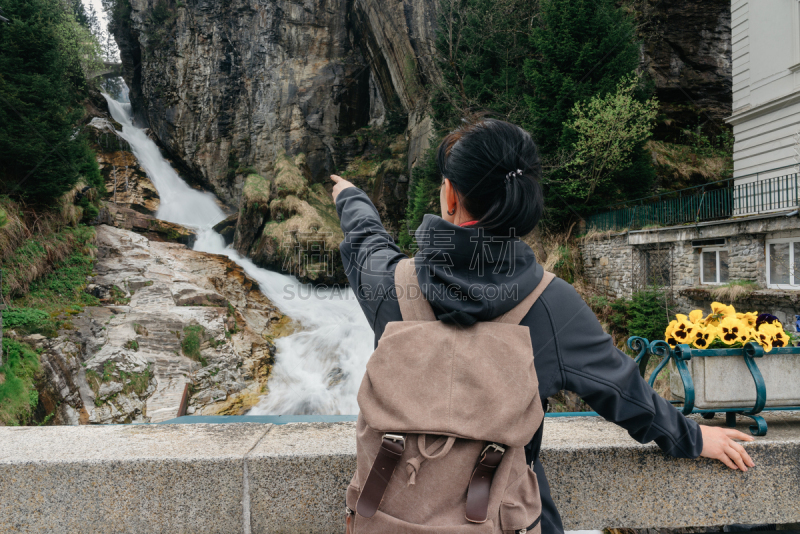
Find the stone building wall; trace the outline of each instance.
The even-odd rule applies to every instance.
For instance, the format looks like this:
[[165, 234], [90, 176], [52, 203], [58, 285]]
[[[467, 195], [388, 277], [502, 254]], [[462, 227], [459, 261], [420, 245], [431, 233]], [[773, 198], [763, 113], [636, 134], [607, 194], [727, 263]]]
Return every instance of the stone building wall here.
[[585, 277], [590, 284], [616, 298], [629, 297], [632, 292], [632, 259], [633, 249], [627, 243], [627, 236], [622, 234], [584, 240], [580, 245], [581, 256], [583, 260]]
[[655, 230], [627, 232], [584, 239], [579, 245], [583, 261], [586, 281], [612, 297], [631, 297], [641, 276], [635, 270], [640, 269], [643, 262], [636, 260], [648, 251], [667, 248], [671, 251], [670, 269], [671, 289], [677, 313], [687, 313], [695, 308], [710, 312], [710, 305], [715, 299], [711, 292], [716, 286], [709, 284], [701, 284], [700, 260], [702, 248], [692, 247], [692, 241], [700, 239], [725, 238], [729, 257], [729, 280], [747, 280], [756, 282], [758, 289], [745, 299], [741, 299], [733, 303], [737, 309], [772, 313], [779, 317], [788, 331], [795, 331], [795, 315], [800, 315], [800, 291], [771, 289], [767, 287], [766, 270], [766, 242], [770, 238], [800, 237], [800, 218], [782, 214], [769, 218], [765, 217], [722, 221], [689, 227], [664, 228]]

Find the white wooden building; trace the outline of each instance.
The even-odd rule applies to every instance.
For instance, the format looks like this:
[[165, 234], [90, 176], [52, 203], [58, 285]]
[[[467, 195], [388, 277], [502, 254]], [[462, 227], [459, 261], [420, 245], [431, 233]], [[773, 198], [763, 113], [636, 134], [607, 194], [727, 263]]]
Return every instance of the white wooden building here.
[[733, 85], [732, 116], [726, 121], [733, 126], [735, 139], [734, 156], [734, 177], [741, 178], [736, 185], [796, 172], [800, 163], [800, 0], [732, 0], [732, 57]]

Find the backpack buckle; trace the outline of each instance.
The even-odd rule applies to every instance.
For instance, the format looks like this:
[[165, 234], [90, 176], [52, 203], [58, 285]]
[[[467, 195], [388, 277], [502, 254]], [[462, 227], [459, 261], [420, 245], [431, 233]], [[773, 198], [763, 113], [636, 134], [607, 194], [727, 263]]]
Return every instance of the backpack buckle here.
[[491, 443], [486, 446], [483, 450], [481, 454], [482, 457], [489, 449], [493, 449], [498, 452], [502, 454], [504, 454], [506, 449], [500, 445], [496, 443]]
[[391, 434], [387, 433], [383, 435], [383, 439], [388, 439], [392, 441], [401, 443], [404, 448], [405, 444], [405, 437], [401, 435], [395, 434]]

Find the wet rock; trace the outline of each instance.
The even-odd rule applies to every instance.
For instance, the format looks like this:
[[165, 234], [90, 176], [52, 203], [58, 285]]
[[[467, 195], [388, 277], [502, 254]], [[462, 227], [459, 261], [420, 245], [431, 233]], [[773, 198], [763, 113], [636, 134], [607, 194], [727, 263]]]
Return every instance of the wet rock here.
[[192, 284], [180, 282], [176, 282], [170, 288], [174, 301], [177, 306], [218, 306], [223, 307], [227, 305], [227, 300], [215, 291], [200, 288]]
[[219, 233], [224, 238], [226, 246], [233, 243], [235, 234], [236, 227], [239, 217], [239, 213], [234, 213], [213, 227], [213, 230]]
[[653, 4], [643, 3], [636, 13], [640, 23], [640, 36], [643, 40], [642, 55], [642, 66], [654, 82], [657, 96], [661, 104], [662, 112], [668, 116], [674, 130], [696, 127], [700, 119], [720, 124], [731, 114], [732, 92], [731, 23], [731, 3], [726, 0], [710, 0], [702, 2], [687, 2], [683, 0], [669, 0]]
[[250, 256], [257, 265], [290, 273], [305, 282], [330, 284], [347, 283], [338, 247], [343, 238], [332, 197], [321, 184], [309, 185], [308, 179], [309, 173], [304, 155], [291, 158], [281, 154], [270, 180], [252, 174], [248, 179], [248, 185], [245, 189], [233, 244], [240, 253]]
[[192, 248], [196, 240], [195, 231], [175, 223], [160, 220], [138, 211], [109, 202], [104, 202], [98, 222], [137, 232], [145, 235], [150, 239], [156, 241], [163, 241], [180, 243]]
[[291, 155], [306, 153], [313, 183], [319, 182], [336, 169], [333, 165], [335, 135], [347, 135], [364, 126], [382, 124], [390, 111], [402, 117], [412, 143], [407, 163], [413, 164], [427, 146], [430, 130], [426, 86], [440, 80], [433, 51], [438, 4], [437, 0], [405, 0], [401, 3], [370, 0], [297, 3], [287, 0], [264, 3], [251, 0], [234, 0], [229, 3], [189, 3], [180, 7], [170, 7], [166, 19], [153, 18], [153, 3], [147, 0], [131, 0], [129, 17], [110, 26], [120, 47], [124, 75], [135, 111], [151, 129], [166, 152], [180, 162], [197, 181], [209, 187], [226, 203], [236, 205], [250, 171], [263, 175], [284, 148]]

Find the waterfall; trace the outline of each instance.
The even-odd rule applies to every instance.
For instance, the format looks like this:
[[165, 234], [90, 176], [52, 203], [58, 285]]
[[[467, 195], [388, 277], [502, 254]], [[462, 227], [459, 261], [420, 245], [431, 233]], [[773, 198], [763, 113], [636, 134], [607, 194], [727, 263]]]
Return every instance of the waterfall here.
[[127, 141], [140, 164], [157, 189], [162, 200], [155, 217], [193, 228], [197, 233], [195, 250], [227, 256], [258, 282], [260, 289], [282, 312], [301, 324], [301, 331], [276, 341], [276, 360], [268, 385], [268, 392], [250, 413], [256, 415], [311, 414], [354, 414], [358, 411], [356, 396], [373, 345], [373, 334], [351, 290], [319, 289], [299, 282], [296, 278], [257, 267], [253, 262], [225, 245], [224, 238], [211, 228], [226, 217], [213, 195], [193, 189], [184, 182], [161, 154], [157, 146], [143, 131], [132, 124], [130, 104], [121, 103], [104, 94], [114, 119], [123, 126], [121, 136]]

